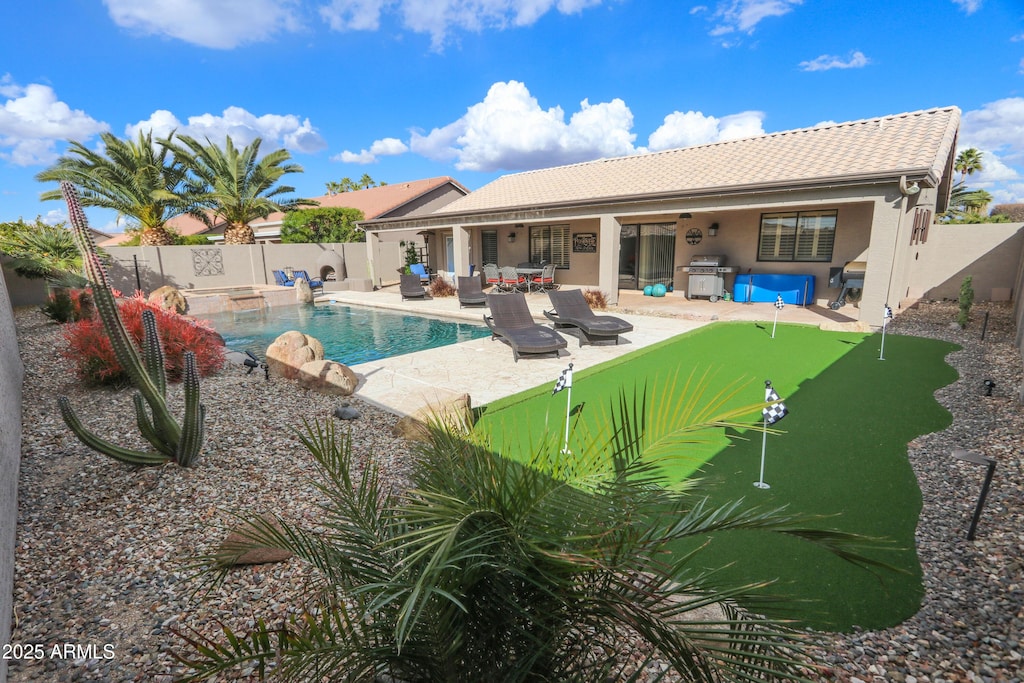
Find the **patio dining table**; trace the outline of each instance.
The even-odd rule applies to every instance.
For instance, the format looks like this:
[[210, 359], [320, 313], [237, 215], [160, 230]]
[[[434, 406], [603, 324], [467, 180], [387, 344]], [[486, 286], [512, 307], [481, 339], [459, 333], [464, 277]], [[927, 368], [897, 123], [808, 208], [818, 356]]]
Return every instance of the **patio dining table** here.
[[[533, 290], [533, 280], [534, 276], [540, 276], [543, 270], [544, 269], [535, 267], [516, 267], [517, 274], [525, 277], [528, 292]], [[538, 290], [542, 287], [538, 286]]]

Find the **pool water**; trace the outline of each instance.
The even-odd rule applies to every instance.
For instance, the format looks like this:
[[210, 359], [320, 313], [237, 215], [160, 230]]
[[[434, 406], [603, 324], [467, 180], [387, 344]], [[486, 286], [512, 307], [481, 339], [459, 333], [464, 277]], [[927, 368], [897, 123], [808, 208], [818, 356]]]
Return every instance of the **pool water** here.
[[378, 309], [331, 304], [310, 306], [287, 306], [251, 311], [202, 315], [224, 339], [229, 349], [243, 352], [249, 350], [262, 359], [268, 346], [281, 334], [290, 330], [297, 330], [316, 338], [324, 345], [324, 358], [351, 365], [443, 346], [487, 336], [491, 333], [485, 325], [411, 315]]

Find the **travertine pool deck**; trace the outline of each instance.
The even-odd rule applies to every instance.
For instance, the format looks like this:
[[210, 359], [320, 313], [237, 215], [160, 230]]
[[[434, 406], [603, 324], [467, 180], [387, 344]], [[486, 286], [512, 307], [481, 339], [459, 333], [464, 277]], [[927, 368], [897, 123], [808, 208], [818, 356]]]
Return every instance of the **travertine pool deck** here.
[[[476, 407], [539, 385], [554, 384], [562, 370], [571, 362], [576, 372], [719, 320], [772, 321], [776, 313], [772, 303], [744, 304], [721, 301], [713, 303], [703, 300], [690, 301], [679, 295], [656, 299], [628, 292], [621, 294], [619, 305], [600, 312], [625, 318], [634, 325], [634, 331], [622, 336], [618, 345], [607, 343], [581, 346], [572, 330], [561, 330], [569, 345], [558, 357], [524, 357], [515, 363], [510, 347], [501, 341], [485, 338], [350, 366], [362, 378], [356, 394], [364, 400], [401, 415], [411, 414], [427, 403], [468, 393]], [[402, 301], [397, 286], [370, 292], [344, 291], [323, 293], [316, 301], [377, 307], [424, 315], [463, 319], [481, 322], [487, 308], [460, 308], [457, 297]], [[818, 306], [805, 307], [787, 306], [779, 315], [779, 322], [811, 324], [842, 328], [855, 328], [857, 310], [851, 307], [838, 311]], [[539, 323], [550, 324], [541, 311], [552, 308], [546, 293], [527, 294], [529, 307]]]

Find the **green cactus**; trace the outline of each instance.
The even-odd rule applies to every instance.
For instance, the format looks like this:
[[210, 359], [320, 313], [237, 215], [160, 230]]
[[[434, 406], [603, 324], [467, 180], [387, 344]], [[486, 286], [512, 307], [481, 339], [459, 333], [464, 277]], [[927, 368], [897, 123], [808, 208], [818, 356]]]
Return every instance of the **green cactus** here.
[[153, 447], [152, 452], [126, 448], [103, 439], [86, 429], [74, 412], [67, 397], [59, 397], [58, 404], [64, 421], [86, 446], [121, 461], [138, 465], [154, 465], [174, 461], [183, 466], [191, 466], [200, 453], [204, 438], [205, 407], [199, 402], [199, 375], [193, 352], [184, 353], [185, 370], [183, 383], [185, 404], [183, 422], [181, 426], [169, 412], [166, 401], [167, 382], [163, 354], [153, 313], [147, 310], [142, 313], [144, 334], [141, 355], [123, 324], [107, 273], [99, 257], [75, 188], [70, 182], [63, 181], [60, 188], [68, 207], [70, 219], [76, 243], [82, 253], [86, 277], [92, 285], [94, 304], [107, 332], [118, 361], [139, 393], [133, 397], [138, 427], [142, 435]]

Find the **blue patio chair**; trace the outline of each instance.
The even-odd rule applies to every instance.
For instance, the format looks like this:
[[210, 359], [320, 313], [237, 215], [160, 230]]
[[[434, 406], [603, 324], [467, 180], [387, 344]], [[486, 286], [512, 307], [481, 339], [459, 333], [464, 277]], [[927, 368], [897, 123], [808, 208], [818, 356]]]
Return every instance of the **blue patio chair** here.
[[279, 286], [285, 286], [290, 287], [294, 285], [294, 280], [287, 277], [283, 270], [272, 270], [275, 279], [275, 283]]
[[320, 278], [311, 278], [305, 270], [293, 270], [293, 278], [297, 280], [301, 279], [306, 281], [313, 292], [319, 291], [322, 292], [324, 283]]
[[430, 276], [423, 263], [416, 263], [409, 266], [411, 273], [419, 276], [421, 284], [429, 284], [430, 280]]

